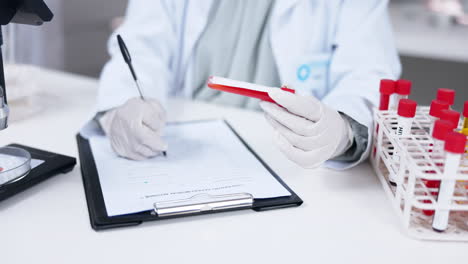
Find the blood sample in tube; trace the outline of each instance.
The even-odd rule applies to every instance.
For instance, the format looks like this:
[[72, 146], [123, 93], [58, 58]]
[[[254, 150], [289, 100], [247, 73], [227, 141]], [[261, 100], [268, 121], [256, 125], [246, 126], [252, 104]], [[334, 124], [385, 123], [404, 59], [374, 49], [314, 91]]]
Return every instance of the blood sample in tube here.
[[390, 101], [390, 96], [395, 92], [395, 88], [396, 84], [394, 80], [384, 79], [380, 81], [380, 99], [379, 110], [388, 110]]
[[459, 124], [460, 118], [460, 113], [456, 111], [452, 110], [442, 110], [440, 119], [443, 120], [445, 120], [451, 122], [453, 126], [453, 129], [457, 129]]
[[455, 179], [450, 179], [450, 177], [454, 177], [458, 172], [462, 156], [465, 151], [466, 139], [468, 138], [462, 134], [454, 132], [449, 132], [446, 137], [445, 142], [445, 146], [444, 148], [446, 153], [445, 162], [442, 179], [437, 200], [438, 207], [443, 207], [436, 210], [433, 221], [432, 226], [435, 231], [443, 232], [448, 228], [450, 210], [447, 208], [452, 204], [452, 200], [455, 188]]
[[[398, 122], [397, 126], [396, 135], [401, 136], [405, 136], [410, 134], [412, 125], [416, 112], [417, 104], [415, 101], [408, 99], [401, 99], [399, 102], [397, 114], [398, 114]], [[395, 176], [392, 172], [389, 177], [389, 180], [392, 185], [396, 185]], [[393, 155], [393, 159], [397, 162], [401, 161], [396, 149], [395, 149]]]
[[395, 110], [396, 108], [397, 110], [400, 100], [403, 99], [407, 99], [411, 92], [412, 82], [408, 80], [401, 79], [396, 81], [395, 91], [396, 95], [395, 101], [393, 105]]
[[433, 100], [430, 106], [429, 117], [431, 121], [429, 134], [432, 135], [435, 121], [440, 119], [442, 114], [442, 110], [447, 110], [450, 108], [449, 107], [448, 103], [441, 101], [437, 100]]
[[437, 100], [442, 101], [448, 103], [451, 107], [454, 103], [455, 97], [455, 91], [451, 89], [444, 88], [440, 88], [437, 92]]
[[[434, 127], [432, 136], [434, 142], [431, 154], [431, 158], [435, 160], [439, 160], [443, 158], [444, 154], [444, 148], [445, 140], [444, 142], [446, 136], [449, 132], [453, 131], [453, 126], [451, 122], [442, 120], [436, 120]], [[438, 193], [438, 189], [440, 185], [440, 180], [426, 180], [422, 179], [427, 188], [433, 189], [437, 189], [437, 191], [431, 191], [430, 195], [436, 196]], [[434, 214], [434, 210], [423, 210], [424, 214], [429, 216]], [[422, 202], [429, 204], [431, 203], [431, 200], [425, 200]], [[435, 173], [435, 171], [426, 171], [426, 173]]]

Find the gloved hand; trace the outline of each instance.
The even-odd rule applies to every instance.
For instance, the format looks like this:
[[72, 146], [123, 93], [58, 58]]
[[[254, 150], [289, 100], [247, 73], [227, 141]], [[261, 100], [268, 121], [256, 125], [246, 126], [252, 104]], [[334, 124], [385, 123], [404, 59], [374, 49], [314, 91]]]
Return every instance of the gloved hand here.
[[109, 138], [113, 149], [119, 156], [134, 160], [142, 160], [156, 156], [167, 150], [167, 145], [161, 138], [161, 133], [166, 121], [166, 115], [165, 111], [158, 101], [153, 99], [147, 99], [143, 100], [139, 98], [131, 98], [123, 105], [106, 113], [99, 121], [104, 131]]
[[289, 159], [305, 168], [313, 168], [322, 164], [326, 161], [342, 154], [350, 147], [353, 141], [353, 133], [347, 120], [343, 118], [337, 111], [330, 108], [323, 104], [313, 96], [302, 96], [283, 91], [278, 88], [269, 92], [269, 96], [278, 104], [269, 103], [264, 101], [260, 103], [261, 108], [265, 111], [266, 118], [276, 131], [277, 135], [276, 140], [279, 148]]

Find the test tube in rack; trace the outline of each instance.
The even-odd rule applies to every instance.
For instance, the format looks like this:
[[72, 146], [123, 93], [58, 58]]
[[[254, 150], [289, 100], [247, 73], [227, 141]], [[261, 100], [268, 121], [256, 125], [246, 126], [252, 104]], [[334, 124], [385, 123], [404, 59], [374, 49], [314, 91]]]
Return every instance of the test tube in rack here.
[[435, 121], [440, 119], [442, 114], [442, 110], [448, 110], [449, 108], [449, 104], [445, 102], [438, 100], [433, 100], [431, 103], [429, 113], [429, 117], [431, 121], [429, 133], [431, 136], [433, 133], [434, 125]]
[[455, 97], [455, 91], [451, 89], [443, 88], [439, 88], [437, 92], [437, 100], [442, 101], [448, 103], [451, 107], [454, 103]]
[[396, 84], [394, 80], [384, 79], [380, 81], [380, 89], [379, 87], [380, 95], [380, 99], [379, 110], [384, 111], [389, 109], [390, 100], [390, 96], [395, 92], [395, 88]]
[[408, 99], [408, 97], [411, 93], [412, 82], [408, 80], [400, 79], [401, 80], [397, 80], [395, 84], [395, 94], [396, 92], [395, 100], [393, 106], [393, 110], [397, 110], [401, 99]]
[[[399, 102], [397, 114], [398, 114], [396, 134], [398, 136], [405, 136], [410, 134], [413, 121], [416, 114], [417, 104], [415, 101], [408, 99], [401, 99]], [[392, 185], [396, 186], [396, 176], [394, 173], [390, 173], [389, 177], [389, 181]], [[396, 146], [393, 155], [393, 159], [396, 163], [400, 161], [400, 156], [398, 152]]]
[[462, 134], [454, 132], [451, 132], [447, 134], [445, 141], [445, 149], [446, 153], [445, 162], [443, 173], [443, 179], [440, 185], [439, 194], [437, 200], [438, 208], [435, 213], [432, 226], [435, 231], [442, 232], [447, 229], [449, 221], [450, 207], [454, 193], [456, 180], [452, 178], [457, 174], [462, 156], [465, 151], [466, 140], [466, 136]]
[[[453, 127], [452, 123], [447, 121], [441, 120], [437, 120], [434, 124], [433, 134], [432, 135], [434, 144], [433, 145], [431, 155], [430, 155], [433, 160], [439, 160], [443, 159], [444, 155], [444, 145], [446, 136], [449, 132], [453, 131]], [[424, 180], [423, 178], [423, 182], [427, 188], [434, 190], [440, 187], [440, 180]], [[423, 214], [430, 216], [434, 214], [434, 210], [423, 210]], [[431, 191], [428, 195], [436, 196], [438, 193], [438, 191]], [[431, 200], [424, 200], [423, 203], [431, 203]], [[429, 171], [425, 173], [435, 173], [435, 171]]]
[[460, 119], [460, 113], [456, 111], [452, 110], [442, 110], [441, 113], [441, 120], [445, 120], [451, 122], [453, 126], [453, 129], [457, 129]]

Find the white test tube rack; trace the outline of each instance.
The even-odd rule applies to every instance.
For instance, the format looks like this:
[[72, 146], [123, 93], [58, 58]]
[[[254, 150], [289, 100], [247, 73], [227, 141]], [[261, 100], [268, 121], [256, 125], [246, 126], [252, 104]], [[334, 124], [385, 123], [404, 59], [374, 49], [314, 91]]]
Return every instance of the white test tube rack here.
[[[428, 188], [425, 183], [426, 180], [437, 180], [448, 179], [443, 177], [444, 157], [431, 157], [434, 140], [428, 133], [431, 122], [428, 113], [430, 107], [418, 107], [410, 135], [404, 136], [397, 136], [395, 132], [397, 125], [397, 115], [395, 111], [384, 111], [374, 110], [374, 130], [373, 145], [371, 151], [371, 163], [377, 175], [403, 226], [404, 231], [411, 237], [426, 240], [468, 241], [468, 148], [463, 157], [457, 175], [450, 175], [450, 179], [456, 179], [456, 188], [449, 205], [442, 205], [437, 203], [437, 196], [438, 188]], [[428, 216], [422, 211], [450, 209], [448, 229], [443, 232], [437, 232], [432, 229], [433, 215]], [[394, 173], [397, 185], [393, 186], [388, 181], [390, 173]], [[400, 159], [392, 158], [395, 151], [399, 153]]]

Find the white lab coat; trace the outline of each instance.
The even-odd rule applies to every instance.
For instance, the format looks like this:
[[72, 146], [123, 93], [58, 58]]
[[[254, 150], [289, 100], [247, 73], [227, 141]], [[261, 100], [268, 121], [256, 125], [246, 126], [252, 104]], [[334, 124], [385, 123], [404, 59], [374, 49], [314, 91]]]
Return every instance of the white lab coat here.
[[[272, 15], [270, 41], [279, 76], [283, 84], [288, 84], [303, 93], [313, 94], [331, 107], [348, 115], [358, 122], [368, 127], [369, 138], [372, 134], [372, 108], [378, 100], [378, 81], [383, 78], [398, 78], [401, 69], [387, 12], [388, 0], [277, 0]], [[194, 88], [192, 84], [195, 46], [206, 25], [211, 4], [217, 0], [130, 0], [124, 24], [116, 31], [123, 36], [131, 53], [145, 96], [157, 98], [162, 101], [170, 95], [190, 98]], [[114, 34], [109, 41], [109, 48], [111, 59], [104, 68], [101, 78], [97, 111], [104, 111], [123, 104], [128, 99], [138, 95], [129, 71], [122, 58]], [[355, 165], [329, 161], [328, 166], [338, 169]], [[369, 152], [370, 146], [360, 160], [366, 159]]]

